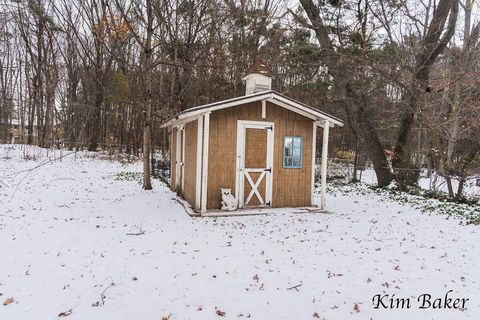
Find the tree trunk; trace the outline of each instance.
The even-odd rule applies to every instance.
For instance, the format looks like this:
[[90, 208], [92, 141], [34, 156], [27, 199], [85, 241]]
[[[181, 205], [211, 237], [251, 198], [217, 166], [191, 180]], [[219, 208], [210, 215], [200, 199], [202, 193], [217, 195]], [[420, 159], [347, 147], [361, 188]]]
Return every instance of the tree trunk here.
[[447, 175], [445, 175], [444, 178], [446, 181], [449, 197], [453, 198], [455, 194], [454, 193], [453, 188], [451, 175], [449, 174]]
[[[27, 133], [27, 144], [32, 145], [34, 141], [33, 142], [33, 137], [34, 129], [33, 131], [34, 126], [35, 112], [36, 109], [34, 103], [35, 105], [35, 93], [34, 93], [32, 98], [30, 99], [28, 116]], [[33, 91], [35, 92], [35, 88]]]
[[153, 16], [151, 0], [146, 0], [146, 6], [147, 14], [146, 39], [144, 47], [144, 68], [145, 102], [145, 116], [144, 123], [143, 146], [143, 188], [146, 190], [152, 190], [151, 179], [150, 165], [151, 143], [151, 122], [152, 100], [152, 89], [151, 91], [152, 83], [151, 77], [152, 67], [152, 45], [153, 23]]
[[145, 123], [143, 138], [143, 173], [143, 188], [146, 190], [151, 190], [152, 188], [150, 174], [150, 164], [151, 142], [151, 129], [149, 124]]
[[358, 178], [357, 180], [357, 176], [358, 158], [358, 137], [355, 137], [355, 151], [354, 162], [353, 173], [352, 182], [359, 182]]
[[95, 100], [94, 107], [93, 116], [90, 122], [90, 132], [89, 136], [88, 147], [87, 146], [88, 151], [96, 151], [98, 147], [98, 139], [100, 123], [101, 109], [102, 99], [100, 91], [101, 90], [97, 88], [97, 92], [95, 96]]
[[420, 107], [424, 93], [430, 89], [427, 88], [430, 71], [430, 66], [419, 67], [419, 71], [415, 74], [410, 88], [408, 104], [407, 108], [402, 116], [400, 126], [394, 151], [394, 157], [392, 161], [395, 173], [395, 177], [399, 188], [404, 190], [409, 186], [415, 185], [418, 179], [418, 175], [415, 168], [412, 164], [411, 158], [412, 140], [412, 131], [415, 121], [415, 116], [417, 111]]
[[461, 176], [460, 179], [457, 191], [456, 197], [457, 199], [461, 199], [463, 196], [463, 192], [464, 186], [466, 179], [465, 177]]
[[378, 186], [383, 187], [388, 186], [394, 177], [393, 173], [391, 172], [389, 164], [385, 155], [384, 149], [381, 143], [377, 133], [371, 121], [368, 117], [366, 109], [367, 105], [367, 99], [363, 93], [360, 101], [357, 101], [358, 109], [358, 122], [369, 157], [371, 159], [377, 178]]

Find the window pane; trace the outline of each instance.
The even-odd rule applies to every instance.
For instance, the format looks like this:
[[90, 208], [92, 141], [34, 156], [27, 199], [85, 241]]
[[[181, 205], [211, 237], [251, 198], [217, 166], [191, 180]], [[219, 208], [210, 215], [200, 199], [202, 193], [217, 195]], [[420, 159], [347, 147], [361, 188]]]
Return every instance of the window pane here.
[[300, 159], [299, 157], [297, 158], [293, 158], [293, 166], [298, 167], [300, 166]]
[[300, 156], [301, 150], [299, 146], [298, 148], [294, 148], [293, 153], [293, 157], [297, 157], [300, 158]]
[[299, 137], [295, 137], [294, 140], [294, 147], [296, 148], [300, 148], [301, 142], [301, 138]]
[[292, 139], [293, 141], [292, 137], [285, 137], [285, 146], [288, 147], [286, 146], [291, 147], [292, 145]]
[[292, 153], [291, 148], [287, 147], [285, 149], [285, 157], [291, 157], [292, 155]]

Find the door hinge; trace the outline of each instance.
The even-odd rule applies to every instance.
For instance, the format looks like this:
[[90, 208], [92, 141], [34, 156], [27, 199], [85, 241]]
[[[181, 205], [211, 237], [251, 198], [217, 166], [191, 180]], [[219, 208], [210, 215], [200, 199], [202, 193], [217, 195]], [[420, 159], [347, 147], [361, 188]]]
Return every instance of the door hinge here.
[[269, 169], [265, 169], [262, 171], [267, 172], [271, 173], [272, 172], [271, 168], [267, 168]]
[[273, 130], [273, 126], [269, 126], [269, 127], [264, 128], [267, 130]]

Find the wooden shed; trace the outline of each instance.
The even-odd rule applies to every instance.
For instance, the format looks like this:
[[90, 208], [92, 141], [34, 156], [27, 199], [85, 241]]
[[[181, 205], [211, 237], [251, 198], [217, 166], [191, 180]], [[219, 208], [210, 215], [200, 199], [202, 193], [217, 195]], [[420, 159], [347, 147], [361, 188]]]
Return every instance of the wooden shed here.
[[323, 129], [323, 135], [321, 171], [322, 183], [320, 207], [325, 210], [326, 177], [329, 128], [336, 126], [343, 126], [343, 122], [337, 118], [271, 90], [271, 78], [268, 69], [261, 63], [257, 61], [244, 78], [246, 82], [246, 95], [185, 110], [164, 123], [162, 127], [169, 129], [171, 140], [171, 188], [187, 201], [195, 211], [204, 214], [211, 210], [220, 209], [222, 199], [221, 188], [230, 189], [239, 209], [254, 207], [311, 207], [319, 205], [314, 201], [315, 152], [318, 126]]

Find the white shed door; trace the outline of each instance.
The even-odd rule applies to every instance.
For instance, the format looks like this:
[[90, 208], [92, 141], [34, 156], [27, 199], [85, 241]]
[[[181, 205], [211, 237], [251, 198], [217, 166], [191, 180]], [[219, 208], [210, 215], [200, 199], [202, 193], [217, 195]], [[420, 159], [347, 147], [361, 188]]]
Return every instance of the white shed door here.
[[246, 207], [267, 206], [271, 206], [272, 190], [272, 184], [274, 128], [272, 122], [247, 121], [239, 120], [237, 124], [237, 171], [235, 195], [240, 208]]

